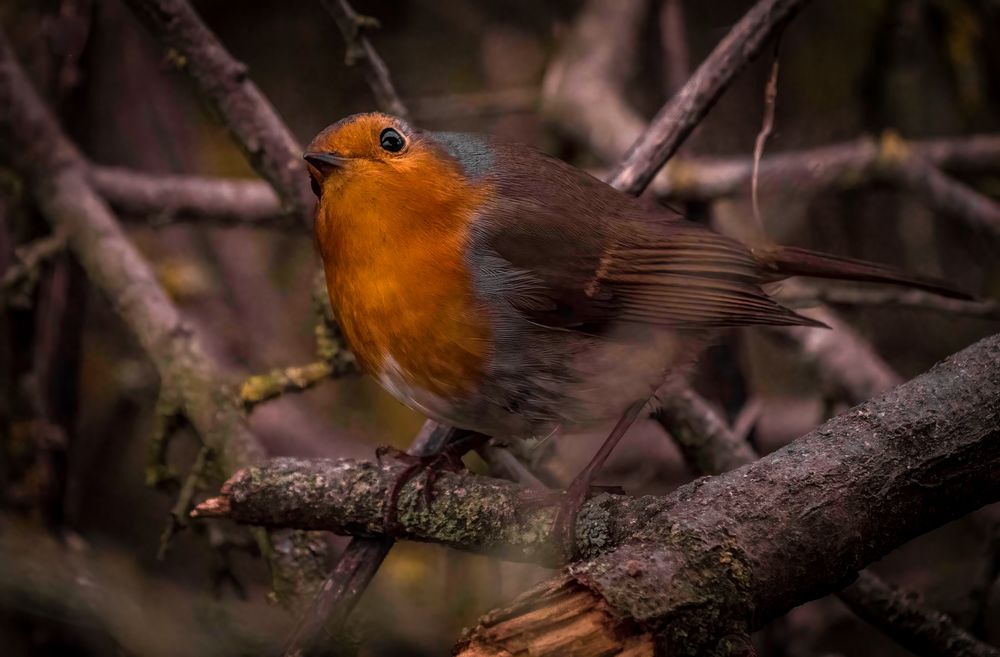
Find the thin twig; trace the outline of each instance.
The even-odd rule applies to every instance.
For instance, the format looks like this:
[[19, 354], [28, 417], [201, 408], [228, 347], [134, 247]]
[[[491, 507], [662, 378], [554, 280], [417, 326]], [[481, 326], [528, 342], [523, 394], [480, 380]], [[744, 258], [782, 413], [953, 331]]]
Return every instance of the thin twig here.
[[248, 412], [260, 404], [290, 392], [304, 392], [324, 381], [349, 371], [354, 371], [353, 364], [336, 369], [332, 363], [320, 360], [299, 366], [290, 366], [273, 370], [269, 373], [250, 376], [240, 385], [238, 394], [241, 402]]
[[1000, 303], [991, 300], [981, 301], [971, 301], [947, 298], [919, 290], [887, 288], [868, 288], [798, 283], [793, 286], [784, 286], [777, 296], [784, 303], [799, 306], [805, 306], [823, 303], [831, 305], [885, 308], [901, 307], [947, 314], [993, 320], [1000, 320]]
[[31, 281], [37, 279], [40, 267], [64, 250], [69, 236], [65, 229], [57, 228], [52, 234], [16, 248], [14, 254], [17, 262], [9, 267], [0, 280], [0, 305], [11, 299], [23, 295], [17, 290], [27, 283], [32, 288]]
[[768, 81], [765, 88], [764, 101], [764, 111], [761, 129], [756, 137], [753, 154], [753, 168], [751, 188], [751, 194], [753, 214], [758, 229], [762, 235], [766, 234], [759, 204], [759, 169], [766, 142], [773, 129], [778, 86], [780, 31], [776, 39], [774, 56]]
[[978, 640], [959, 626], [945, 614], [924, 607], [913, 595], [890, 587], [870, 573], [862, 572], [856, 581], [838, 594], [839, 598], [856, 614], [919, 657], [1000, 657], [1000, 651]]
[[409, 112], [397, 93], [392, 82], [389, 70], [385, 63], [364, 34], [364, 30], [380, 27], [376, 19], [358, 14], [346, 0], [322, 0], [322, 4], [333, 17], [345, 42], [346, 52], [346, 64], [352, 65], [361, 60], [365, 68], [365, 76], [375, 96], [378, 106], [384, 111], [402, 118], [407, 118]]
[[688, 42], [686, 37], [685, 16], [683, 0], [663, 0], [659, 14], [660, 38], [666, 72], [666, 89], [668, 94], [672, 95], [679, 91], [690, 75], [690, 54]]
[[650, 126], [631, 148], [626, 158], [610, 177], [610, 182], [617, 188], [632, 194], [641, 193], [668, 159], [672, 155], [751, 59], [761, 51], [768, 39], [799, 11], [808, 0], [760, 0], [731, 30], [699, 67], [680, 91], [655, 116]]
[[203, 445], [200, 449], [181, 488], [174, 506], [169, 512], [167, 523], [162, 533], [157, 554], [157, 559], [162, 561], [165, 557], [170, 544], [175, 535], [187, 526], [192, 502], [200, 483], [205, 476], [205, 471], [208, 464], [211, 451], [208, 447]]

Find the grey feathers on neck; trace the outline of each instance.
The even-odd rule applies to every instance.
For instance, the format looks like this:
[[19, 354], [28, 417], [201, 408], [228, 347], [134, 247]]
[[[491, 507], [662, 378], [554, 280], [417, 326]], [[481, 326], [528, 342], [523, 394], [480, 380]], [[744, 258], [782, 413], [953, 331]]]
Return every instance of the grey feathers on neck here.
[[431, 137], [459, 162], [468, 176], [474, 178], [480, 177], [488, 173], [494, 164], [494, 153], [488, 142], [488, 136], [471, 133], [445, 132], [432, 132]]

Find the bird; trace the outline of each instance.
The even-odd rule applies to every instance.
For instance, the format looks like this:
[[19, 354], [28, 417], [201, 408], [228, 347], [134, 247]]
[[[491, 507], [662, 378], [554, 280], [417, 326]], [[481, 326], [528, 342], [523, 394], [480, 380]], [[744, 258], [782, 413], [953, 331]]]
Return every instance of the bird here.
[[528, 146], [489, 135], [419, 130], [396, 116], [376, 112], [350, 115], [319, 132], [303, 154], [317, 200], [314, 229], [332, 308], [358, 364], [400, 402], [440, 423], [508, 441], [615, 425], [600, 450], [568, 487], [556, 524], [569, 532], [594, 476], [631, 424], [683, 379], [701, 352], [726, 328], [752, 325], [826, 327], [822, 323], [781, 305], [767, 294], [771, 284], [794, 275], [904, 285], [951, 297], [969, 298], [943, 281], [911, 275], [875, 263], [788, 246], [749, 247], [653, 202], [628, 195], [570, 164]]

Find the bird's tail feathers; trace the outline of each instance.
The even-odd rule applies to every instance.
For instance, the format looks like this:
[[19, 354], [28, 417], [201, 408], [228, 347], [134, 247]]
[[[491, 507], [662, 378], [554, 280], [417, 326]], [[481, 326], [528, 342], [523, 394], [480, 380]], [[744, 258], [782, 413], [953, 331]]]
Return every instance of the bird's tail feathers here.
[[791, 246], [776, 246], [752, 250], [754, 257], [766, 271], [774, 274], [774, 281], [793, 276], [802, 276], [831, 279], [872, 282], [899, 285], [922, 290], [950, 298], [971, 300], [972, 296], [957, 289], [946, 281], [933, 278], [909, 274], [887, 266], [863, 260], [833, 255]]

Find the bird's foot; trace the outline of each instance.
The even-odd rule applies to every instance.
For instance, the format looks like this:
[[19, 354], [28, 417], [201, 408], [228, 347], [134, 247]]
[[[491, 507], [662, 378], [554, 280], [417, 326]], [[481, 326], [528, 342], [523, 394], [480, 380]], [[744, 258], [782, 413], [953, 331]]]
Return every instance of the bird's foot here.
[[376, 448], [376, 459], [381, 464], [386, 457], [402, 463], [406, 466], [395, 478], [390, 486], [383, 514], [383, 522], [387, 535], [399, 535], [401, 528], [398, 519], [398, 505], [400, 493], [405, 486], [422, 472], [426, 477], [422, 491], [424, 505], [429, 508], [433, 500], [433, 489], [440, 472], [460, 472], [466, 469], [460, 457], [475, 446], [475, 440], [470, 437], [451, 443], [436, 453], [424, 456], [416, 456], [384, 444]]
[[576, 478], [562, 494], [558, 502], [556, 516], [553, 526], [553, 537], [562, 553], [564, 560], [568, 562], [574, 560], [577, 552], [576, 535], [577, 520], [579, 513], [587, 499], [592, 495], [604, 493], [615, 494], [626, 494], [620, 486], [593, 485], [585, 478]]

